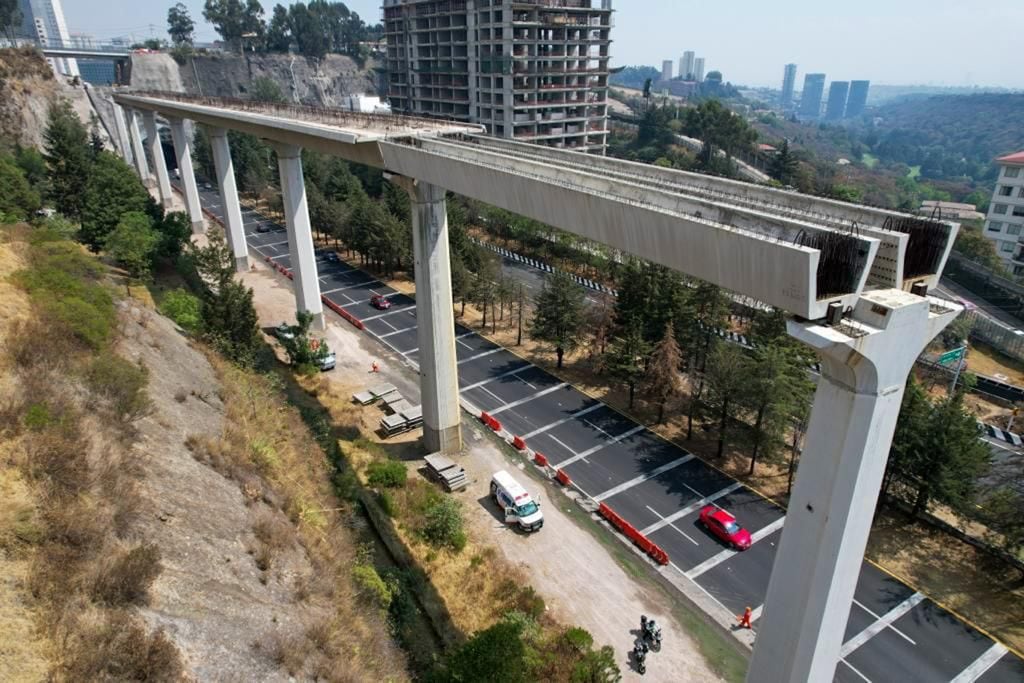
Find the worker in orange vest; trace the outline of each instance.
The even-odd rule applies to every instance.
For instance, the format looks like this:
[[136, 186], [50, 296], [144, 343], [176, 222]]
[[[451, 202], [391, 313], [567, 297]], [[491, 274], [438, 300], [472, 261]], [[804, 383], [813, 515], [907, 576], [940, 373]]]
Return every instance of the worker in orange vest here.
[[379, 365], [378, 363], [376, 360], [372, 361], [371, 370], [372, 373], [378, 373], [379, 371]]
[[744, 628], [751, 629], [752, 627], [751, 621], [752, 617], [752, 607], [747, 606], [743, 614], [738, 617], [739, 621], [739, 627]]

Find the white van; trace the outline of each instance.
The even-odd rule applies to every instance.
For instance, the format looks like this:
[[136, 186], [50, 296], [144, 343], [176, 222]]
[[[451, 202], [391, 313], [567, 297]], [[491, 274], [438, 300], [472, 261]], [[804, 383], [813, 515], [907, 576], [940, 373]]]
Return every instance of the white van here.
[[503, 512], [507, 524], [517, 524], [524, 531], [530, 532], [540, 530], [543, 525], [543, 518], [539, 502], [533, 500], [528, 492], [507, 472], [503, 470], [493, 474], [490, 485], [491, 497]]

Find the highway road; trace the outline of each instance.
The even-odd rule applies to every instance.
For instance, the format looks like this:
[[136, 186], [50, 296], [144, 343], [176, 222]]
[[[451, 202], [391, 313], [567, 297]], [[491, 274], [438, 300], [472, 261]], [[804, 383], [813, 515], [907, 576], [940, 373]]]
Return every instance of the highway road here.
[[[759, 616], [785, 518], [785, 510], [605, 405], [462, 326], [456, 324], [459, 382], [464, 397], [502, 422], [505, 429], [524, 438], [533, 449], [543, 452], [554, 466], [564, 468], [576, 486], [588, 496], [609, 505], [668, 552], [672, 568], [735, 615], [749, 604]], [[865, 560], [860, 576], [835, 680], [845, 682], [1024, 681], [1024, 660], [934, 602]], [[366, 332], [410, 365], [418, 361], [414, 300], [377, 281], [367, 273], [319, 254], [317, 262], [322, 294], [365, 323]], [[738, 554], [724, 547], [698, 524], [699, 507], [711, 501], [733, 512], [754, 537], [750, 550]], [[252, 211], [243, 211], [250, 250], [288, 269], [290, 261], [284, 228]], [[222, 215], [218, 193], [202, 188], [202, 205], [216, 216]], [[395, 306], [385, 313], [370, 307], [368, 298], [375, 293], [391, 295]]]

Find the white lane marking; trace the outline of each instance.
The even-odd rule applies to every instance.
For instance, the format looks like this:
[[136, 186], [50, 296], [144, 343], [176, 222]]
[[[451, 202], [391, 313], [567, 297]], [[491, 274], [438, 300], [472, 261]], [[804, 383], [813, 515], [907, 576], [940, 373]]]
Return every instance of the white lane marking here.
[[765, 605], [761, 604], [753, 609], [751, 613], [751, 621], [753, 622], [759, 619], [762, 614], [764, 606]]
[[570, 453], [575, 454], [575, 452], [572, 448], [556, 437], [552, 435], [548, 435], [548, 437], [564, 448]]
[[397, 329], [393, 332], [391, 332], [378, 336], [379, 339], [383, 339], [400, 333], [416, 330], [417, 328], [416, 326], [412, 326], [407, 328]]
[[329, 290], [321, 293], [323, 294], [327, 294], [339, 292], [350, 289], [363, 286], [364, 286], [375, 281], [371, 280], [367, 281], [353, 284], [342, 287]]
[[[523, 366], [522, 368], [518, 368], [515, 370], [511, 370], [496, 377], [493, 377], [462, 388], [461, 391], [468, 391], [471, 389], [479, 389], [481, 386], [502, 380], [507, 377], [511, 377], [517, 373], [519, 373], [532, 367], [533, 366]], [[523, 438], [527, 438], [524, 435]]]
[[[889, 628], [907, 641], [912, 645], [917, 645], [916, 641], [912, 639], [894, 626], [890, 624]], [[865, 611], [875, 619], [881, 618], [881, 615], [877, 614], [855, 599], [854, 598], [853, 603]]]
[[[688, 571], [686, 574], [687, 578], [694, 579], [732, 557], [739, 552], [730, 548], [722, 551]], [[783, 526], [785, 518], [785, 515], [751, 535], [751, 545], [752, 545], [770, 535]]]
[[951, 683], [972, 683], [978, 679], [1001, 659], [1008, 652], [1007, 648], [999, 643], [993, 643], [991, 647], [988, 649], [951, 681]]
[[605, 430], [599, 427], [599, 426], [588, 420], [584, 420], [584, 422], [596, 430], [603, 434], [608, 438], [613, 438], [612, 435]]
[[692, 460], [695, 456], [691, 453], [662, 465], [646, 473], [633, 478], [606, 491], [594, 497], [595, 502], [600, 502], [617, 494], [629, 489], [674, 468]]
[[602, 403], [597, 403], [593, 405], [582, 409], [573, 413], [566, 417], [539, 428], [522, 436], [523, 440], [536, 436], [576, 418], [594, 411], [602, 407]]
[[491, 411], [491, 415], [495, 415], [533, 400], [567, 387], [569, 384], [564, 382], [540, 391], [518, 400], [501, 406], [495, 410]]
[[845, 658], [891, 624], [908, 612], [926, 598], [922, 593], [916, 592], [848, 641], [842, 647], [840, 656]]
[[637, 433], [645, 429], [644, 425], [638, 425], [617, 436], [574, 456], [574, 457], [555, 465], [556, 468], [563, 468], [577, 461], [585, 458], [608, 446], [612, 445]]
[[536, 391], [537, 387], [524, 379], [520, 377], [515, 378], [517, 379], [525, 384], [532, 389]]
[[[716, 492], [704, 497], [692, 504], [671, 514], [660, 521], [652, 524], [641, 531], [642, 534], [648, 535], [668, 524], [672, 524], [679, 519], [693, 513], [701, 508], [717, 499], [729, 494], [743, 486], [741, 482], [736, 482]], [[686, 487], [693, 490], [690, 486]]]
[[[462, 364], [491, 355], [498, 353], [504, 350], [504, 349], [500, 347], [495, 349], [494, 349], [471, 356], [462, 360], [457, 361], [457, 364]], [[518, 371], [523, 370], [527, 368], [520, 368]]]
[[868, 683], [872, 683], [870, 679], [844, 659], [840, 659], [840, 662], [846, 666], [865, 682]]
[[504, 401], [503, 398], [495, 394], [486, 387], [482, 387], [480, 390], [488, 394], [494, 398], [500, 403]]
[[[699, 545], [699, 543], [687, 534], [670, 522], [664, 524], [668, 526], [683, 536], [688, 540], [695, 545]], [[662, 515], [655, 510], [649, 506], [644, 506], [660, 519], [664, 521], [665, 519]]]
[[361, 319], [363, 323], [370, 321], [389, 316], [401, 313], [405, 313], [416, 308], [413, 304], [405, 307], [397, 308], [393, 310]]

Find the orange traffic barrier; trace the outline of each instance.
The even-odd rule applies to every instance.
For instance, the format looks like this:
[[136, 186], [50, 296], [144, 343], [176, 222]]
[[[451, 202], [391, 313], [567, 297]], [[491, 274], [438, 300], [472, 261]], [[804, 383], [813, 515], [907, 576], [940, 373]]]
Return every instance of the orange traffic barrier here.
[[556, 473], [556, 479], [564, 486], [569, 486], [571, 483], [571, 479], [563, 469], [558, 469]]
[[516, 449], [521, 450], [526, 450], [526, 444], [524, 440], [519, 436], [515, 436], [513, 439], [512, 444]]
[[538, 466], [545, 467], [549, 465], [548, 460], [544, 454], [537, 452], [534, 456], [534, 460], [535, 464], [540, 465]]
[[491, 416], [486, 411], [482, 411], [480, 417], [481, 422], [488, 425], [490, 424]]

